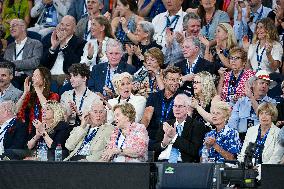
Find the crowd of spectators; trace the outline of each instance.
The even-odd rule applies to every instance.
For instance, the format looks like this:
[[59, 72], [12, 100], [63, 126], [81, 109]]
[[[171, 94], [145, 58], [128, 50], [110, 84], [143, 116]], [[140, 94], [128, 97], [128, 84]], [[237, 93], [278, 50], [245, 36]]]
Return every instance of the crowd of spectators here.
[[45, 143], [52, 155], [59, 144], [63, 150], [64, 161], [147, 162], [149, 153], [154, 154], [153, 160], [172, 163], [183, 162], [200, 162], [202, 152], [208, 151], [210, 161], [221, 162], [228, 160], [244, 161], [245, 151], [250, 142], [257, 144], [253, 156], [255, 164], [270, 163], [277, 164], [283, 162], [284, 144], [284, 64], [283, 52], [284, 28], [284, 0], [194, 0], [190, 1], [182, 0], [1, 0], [0, 4], [1, 10], [0, 79], [0, 156], [12, 159], [37, 160], [36, 153], [17, 153], [14, 149], [26, 151], [36, 151], [39, 144]]

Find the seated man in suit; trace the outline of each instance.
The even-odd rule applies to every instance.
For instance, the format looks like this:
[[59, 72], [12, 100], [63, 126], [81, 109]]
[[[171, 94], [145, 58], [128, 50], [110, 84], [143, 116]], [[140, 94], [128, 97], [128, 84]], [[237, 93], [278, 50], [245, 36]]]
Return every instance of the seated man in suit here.
[[15, 38], [15, 41], [8, 45], [8, 47], [7, 47], [4, 55], [4, 59], [14, 63], [15, 65], [15, 79], [14, 77], [16, 87], [20, 89], [23, 85], [24, 81], [27, 76], [31, 76], [33, 72], [37, 67], [39, 65], [42, 54], [43, 47], [40, 41], [27, 37], [26, 25], [24, 20], [20, 19], [13, 19], [10, 23], [10, 28], [11, 36]]
[[173, 111], [175, 119], [164, 123], [162, 127], [160, 127], [157, 133], [156, 142], [154, 145], [155, 155], [158, 156], [158, 160], [162, 161], [166, 161], [170, 163], [185, 162], [199, 162], [199, 149], [202, 145], [204, 137], [206, 132], [205, 127], [201, 123], [197, 121], [192, 119], [188, 114], [190, 111], [190, 99], [187, 95], [183, 94], [178, 94], [174, 100]]
[[13, 63], [5, 61], [6, 62], [0, 62], [0, 102], [11, 100], [14, 102], [18, 101], [23, 93], [22, 91], [14, 87], [12, 83], [11, 82], [13, 78], [14, 67]]
[[110, 137], [114, 128], [111, 124], [106, 124], [106, 119], [107, 111], [101, 100], [93, 103], [91, 110], [83, 115], [83, 119], [80, 126], [75, 127], [72, 131], [70, 135], [65, 144], [66, 148], [72, 151], [68, 157], [63, 161], [72, 160], [81, 160], [83, 159], [89, 161], [98, 161], [100, 158], [104, 150], [110, 139]]
[[175, 66], [179, 67], [181, 70], [183, 76], [182, 79], [183, 83], [184, 83], [181, 89], [183, 91], [190, 96], [193, 94], [193, 82], [194, 74], [198, 73], [202, 71], [207, 71], [212, 74], [214, 73], [214, 64], [204, 59], [200, 56], [202, 52], [201, 51], [201, 43], [198, 37], [189, 37], [184, 40], [182, 49], [185, 59], [182, 61], [175, 64]]
[[43, 39], [44, 45], [43, 55], [41, 60], [41, 64], [46, 67], [50, 69], [52, 77], [52, 79], [56, 81], [59, 87], [63, 85], [64, 81], [68, 78], [68, 69], [72, 64], [80, 62], [83, 51], [86, 41], [83, 40], [74, 35], [76, 24], [75, 19], [71, 16], [68, 15], [63, 17], [61, 22], [53, 32], [49, 40], [48, 39], [50, 35], [47, 35], [45, 39]]
[[123, 47], [121, 43], [120, 42], [113, 39], [109, 39], [107, 43], [106, 52], [107, 57], [108, 59], [108, 63], [103, 63], [95, 65], [92, 70], [89, 81], [88, 86], [92, 91], [102, 93], [105, 97], [112, 98], [114, 98], [112, 96], [114, 92], [114, 88], [112, 82], [111, 82], [114, 74], [117, 73], [127, 72], [133, 75], [135, 71], [135, 67], [126, 63], [126, 62], [122, 61], [123, 51]]
[[3, 101], [5, 102], [0, 102], [0, 151], [0, 157], [7, 157], [10, 159], [19, 159], [19, 157], [16, 153], [15, 154], [16, 150], [21, 150], [25, 148], [26, 144], [26, 138], [27, 134], [25, 125], [23, 123], [16, 119], [16, 114], [15, 110], [16, 110], [15, 104], [11, 101]]

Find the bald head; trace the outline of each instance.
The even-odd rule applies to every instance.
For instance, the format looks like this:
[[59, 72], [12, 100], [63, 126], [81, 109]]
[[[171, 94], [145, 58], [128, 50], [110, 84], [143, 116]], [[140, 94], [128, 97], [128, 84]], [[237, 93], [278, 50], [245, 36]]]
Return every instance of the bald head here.
[[71, 37], [75, 32], [76, 25], [76, 21], [74, 17], [69, 15], [65, 16], [64, 16], [61, 21], [59, 25], [58, 26], [58, 30], [62, 32], [64, 32], [65, 36], [63, 37], [67, 38]]

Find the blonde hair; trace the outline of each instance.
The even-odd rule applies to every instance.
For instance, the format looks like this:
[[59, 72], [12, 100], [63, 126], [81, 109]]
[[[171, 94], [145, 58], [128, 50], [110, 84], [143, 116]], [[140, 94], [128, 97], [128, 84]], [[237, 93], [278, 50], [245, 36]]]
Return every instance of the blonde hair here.
[[237, 41], [235, 36], [234, 31], [231, 25], [227, 23], [219, 23], [218, 26], [222, 28], [226, 33], [227, 31], [227, 35], [228, 35], [226, 44], [228, 49], [230, 49], [235, 46], [237, 45]]
[[116, 74], [114, 75], [112, 81], [113, 86], [116, 94], [118, 94], [118, 90], [121, 85], [121, 81], [125, 78], [128, 78], [130, 81], [131, 83], [133, 79], [133, 76], [127, 72], [122, 72], [124, 73]]
[[[195, 76], [199, 76], [201, 81], [200, 80], [202, 87], [202, 93], [201, 93], [204, 98], [204, 105], [206, 106], [210, 103], [214, 96], [216, 96], [217, 93], [216, 88], [214, 82], [214, 78], [210, 73], [206, 71], [203, 71], [196, 74], [195, 75]], [[199, 99], [200, 101], [200, 98]]]
[[229, 104], [223, 101], [219, 101], [215, 103], [212, 105], [210, 112], [211, 111], [212, 111], [213, 108], [220, 110], [224, 113], [224, 116], [226, 121], [230, 118], [231, 112], [231, 108]]
[[258, 106], [257, 113], [258, 118], [259, 116], [259, 114], [264, 111], [269, 112], [270, 116], [271, 114], [272, 120], [272, 121], [276, 121], [278, 116], [278, 111], [275, 105], [271, 103], [267, 102], [264, 102], [262, 103]]
[[47, 101], [47, 102], [44, 107], [46, 108], [50, 108], [53, 112], [54, 116], [53, 126], [55, 127], [60, 121], [64, 121], [65, 110], [64, 109], [59, 102], [58, 102], [54, 100], [51, 100]]
[[[264, 18], [260, 20], [256, 23], [256, 27], [257, 29], [258, 24], [261, 23], [262, 23], [264, 27], [267, 34], [267, 36], [266, 36], [269, 42], [271, 43], [275, 41], [279, 41], [279, 36], [276, 28], [273, 21], [269, 18]], [[254, 32], [253, 41], [253, 43], [255, 43], [259, 40], [257, 36], [257, 34], [258, 33]], [[256, 30], [255, 28], [255, 32]]]

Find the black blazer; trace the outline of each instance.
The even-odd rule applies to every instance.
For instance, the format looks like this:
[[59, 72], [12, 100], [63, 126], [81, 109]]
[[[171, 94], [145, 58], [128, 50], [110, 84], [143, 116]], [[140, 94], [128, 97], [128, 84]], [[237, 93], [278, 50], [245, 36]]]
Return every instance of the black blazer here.
[[[103, 87], [105, 86], [105, 82], [107, 71], [108, 63], [102, 63], [94, 66], [90, 75], [90, 80], [89, 78], [88, 85], [89, 89], [93, 91], [94, 92], [103, 92]], [[127, 72], [131, 74], [132, 76], [135, 72], [135, 67], [124, 62], [120, 62], [116, 71], [116, 73], [120, 73]]]
[[[83, 49], [86, 43], [87, 42], [82, 39], [78, 38], [77, 36], [73, 35], [71, 39], [69, 40], [68, 45], [65, 49], [62, 50], [64, 58], [63, 65], [63, 70], [65, 74], [68, 74], [68, 69], [71, 65], [75, 63], [79, 63], [83, 54]], [[53, 54], [50, 53], [49, 50], [51, 46], [51, 36], [49, 33], [49, 35], [45, 37], [42, 41], [43, 45], [43, 55], [41, 61], [41, 65], [42, 65], [50, 69], [53, 67], [58, 55], [59, 51], [59, 45]]]
[[19, 159], [19, 157], [15, 152], [14, 150], [22, 150], [26, 148], [27, 138], [27, 130], [25, 124], [20, 121], [17, 118], [13, 126], [8, 129], [4, 136], [3, 142], [4, 150], [4, 154], [1, 155], [6, 156], [10, 158], [11, 159]]
[[[191, 117], [187, 117], [187, 118], [184, 124], [184, 128], [182, 133], [180, 137], [177, 137], [176, 141], [174, 142], [173, 147], [174, 147], [180, 150], [181, 156], [183, 162], [198, 162], [200, 161], [199, 154], [199, 150], [201, 146], [202, 148], [203, 141], [206, 131], [204, 125], [197, 121], [192, 119]], [[164, 128], [160, 127], [157, 133], [156, 137], [157, 141], [154, 145], [155, 157], [157, 158], [164, 149], [161, 148], [161, 143], [163, 139], [164, 133], [163, 129]], [[176, 120], [171, 120], [168, 123], [173, 126]]]

